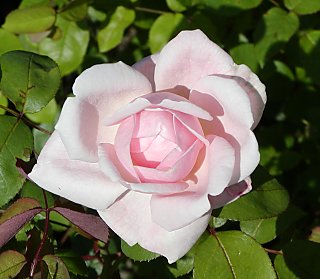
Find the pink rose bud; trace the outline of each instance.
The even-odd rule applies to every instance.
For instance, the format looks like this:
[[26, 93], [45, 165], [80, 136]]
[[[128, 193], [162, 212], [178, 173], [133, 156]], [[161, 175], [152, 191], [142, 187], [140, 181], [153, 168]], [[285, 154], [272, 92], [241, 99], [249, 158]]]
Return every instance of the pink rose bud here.
[[266, 101], [265, 87], [254, 73], [245, 65], [236, 65], [227, 53], [211, 41], [199, 30], [182, 32], [173, 39], [157, 54], [147, 57], [131, 67], [123, 63], [96, 65], [84, 71], [76, 80], [73, 87], [74, 96], [66, 100], [54, 133], [46, 144], [29, 176], [41, 187], [72, 201], [97, 210], [102, 219], [123, 239], [130, 245], [138, 243], [146, 249], [164, 255], [171, 264], [186, 254], [207, 227], [212, 209], [224, 206], [251, 190], [250, 175], [259, 163], [258, 144], [252, 131], [260, 120]]

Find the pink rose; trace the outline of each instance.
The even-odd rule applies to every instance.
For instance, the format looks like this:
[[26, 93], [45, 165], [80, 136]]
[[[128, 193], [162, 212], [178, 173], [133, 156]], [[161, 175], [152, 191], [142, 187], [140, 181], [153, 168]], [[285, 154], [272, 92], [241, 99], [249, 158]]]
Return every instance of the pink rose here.
[[146, 249], [164, 255], [171, 263], [185, 255], [206, 228], [212, 210], [233, 201], [251, 189], [249, 177], [259, 162], [258, 144], [252, 130], [260, 120], [266, 101], [265, 87], [247, 66], [235, 64], [229, 55], [205, 36], [200, 30], [182, 32], [167, 44], [160, 53], [148, 57], [131, 67], [121, 63], [96, 65], [86, 70], [76, 79], [73, 89], [75, 96], [67, 99], [64, 105], [55, 131], [43, 149], [30, 176], [41, 187], [75, 202], [97, 210], [102, 219], [123, 239], [130, 245], [138, 243]]

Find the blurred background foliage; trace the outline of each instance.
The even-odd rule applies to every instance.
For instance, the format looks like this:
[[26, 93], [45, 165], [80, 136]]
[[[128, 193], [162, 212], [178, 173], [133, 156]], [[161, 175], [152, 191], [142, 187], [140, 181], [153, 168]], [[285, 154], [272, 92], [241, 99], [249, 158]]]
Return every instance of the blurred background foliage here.
[[[0, 31], [0, 55], [11, 50], [25, 50], [48, 56], [58, 64], [62, 77], [61, 85], [55, 99], [51, 100], [41, 112], [25, 114], [29, 120], [48, 130], [52, 130], [66, 96], [72, 92], [71, 87], [77, 75], [90, 66], [99, 63], [122, 61], [130, 65], [146, 56], [157, 52], [172, 38], [182, 30], [199, 28], [212, 40], [226, 50], [237, 64], [246, 64], [255, 72], [266, 86], [268, 101], [263, 117], [255, 132], [260, 145], [261, 157], [261, 165], [283, 185], [289, 192], [293, 210], [291, 216], [305, 216], [291, 230], [291, 234], [301, 235], [313, 241], [320, 242], [320, 12], [320, 0], [168, 0], [164, 1], [130, 0], [109, 1], [105, 0], [13, 0], [1, 2]], [[162, 259], [154, 263], [137, 263], [123, 267], [123, 274], [130, 274], [136, 278], [169, 278], [178, 274], [174, 267], [169, 268]], [[69, 222], [59, 215], [53, 215], [53, 228], [60, 237], [77, 253], [83, 255], [88, 252], [91, 242], [79, 235], [67, 239]], [[1, 201], [2, 207], [19, 192], [19, 196], [41, 199], [41, 190], [28, 181], [22, 188], [22, 182], [6, 201]], [[89, 261], [89, 276], [93, 278], [102, 272], [101, 278], [112, 278], [110, 268], [100, 264], [98, 259]], [[43, 220], [38, 218], [37, 222], [26, 227], [16, 235], [16, 239], [25, 239], [27, 230], [32, 232], [31, 237], [35, 242], [40, 240], [39, 232], [36, 228]], [[48, 136], [37, 129], [33, 129], [35, 154], [39, 153]], [[281, 247], [281, 241], [260, 234], [258, 242], [263, 243], [271, 242], [273, 248]], [[279, 278], [313, 278], [286, 270]], [[112, 249], [119, 249], [120, 241], [112, 239], [107, 252], [103, 257], [112, 257]], [[0, 91], [0, 104], [5, 107], [14, 107]], [[250, 225], [241, 222], [241, 229], [250, 235]], [[283, 259], [278, 258], [275, 263], [280, 269], [284, 264]], [[74, 273], [84, 277], [85, 272], [80, 268]], [[17, 246], [19, 242], [9, 242], [8, 248]], [[185, 267], [185, 275], [189, 272], [187, 263]], [[0, 114], [5, 114], [5, 110], [0, 109]], [[47, 199], [54, 199], [49, 193]], [[119, 261], [120, 267], [125, 264]], [[73, 270], [70, 264], [67, 269]]]

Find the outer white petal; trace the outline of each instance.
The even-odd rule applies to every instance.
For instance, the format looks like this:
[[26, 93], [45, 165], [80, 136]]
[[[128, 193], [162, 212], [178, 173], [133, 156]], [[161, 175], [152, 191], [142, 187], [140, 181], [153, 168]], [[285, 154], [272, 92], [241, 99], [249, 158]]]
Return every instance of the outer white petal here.
[[180, 87], [192, 88], [194, 83], [203, 77], [212, 74], [222, 74], [228, 72], [233, 67], [234, 63], [230, 56], [220, 47], [208, 39], [208, 37], [198, 29], [193, 31], [182, 31], [162, 49], [157, 60], [154, 77], [157, 91]]
[[265, 90], [266, 90], [265, 86], [259, 79], [256, 74], [255, 74], [245, 65], [235, 65], [227, 75], [226, 77], [231, 78], [238, 82], [238, 83], [247, 93], [250, 100], [251, 108], [253, 114], [254, 120], [252, 127], [253, 130], [260, 120], [267, 100], [267, 98]]
[[151, 195], [131, 191], [107, 209], [98, 211], [103, 220], [107, 223], [109, 227], [131, 246], [138, 243], [144, 248], [150, 251], [163, 255], [168, 259], [169, 263], [173, 263], [186, 254], [196, 242], [206, 228], [210, 217], [210, 212], [201, 217], [191, 224], [182, 228], [181, 229], [169, 232], [159, 226], [152, 221], [150, 211], [150, 201]]
[[76, 80], [73, 86], [73, 91], [76, 96], [75, 98], [68, 98], [62, 110], [62, 112], [56, 127], [66, 147], [69, 154], [72, 159], [79, 159], [83, 161], [94, 162], [98, 162], [98, 143], [113, 143], [116, 131], [116, 127], [106, 127], [103, 123], [104, 119], [139, 96], [152, 92], [152, 88], [150, 83], [144, 75], [123, 63], [119, 62], [115, 64], [104, 64], [96, 65], [84, 71]]
[[201, 107], [212, 115], [218, 117], [226, 128], [230, 127], [232, 128], [242, 126], [251, 127], [253, 123], [253, 118], [251, 110], [249, 97], [243, 89], [237, 82], [231, 79], [212, 75], [214, 76], [208, 76], [201, 79], [194, 85], [189, 98], [191, 102]]
[[96, 107], [87, 102], [74, 97], [71, 98], [67, 98], [62, 109], [59, 120], [55, 128], [58, 132], [65, 146], [70, 158], [77, 160], [81, 160], [89, 162], [97, 162], [97, 140], [99, 125], [99, 114]]
[[94, 209], [103, 209], [109, 206], [127, 190], [127, 189], [120, 184], [112, 182], [101, 172], [98, 163], [90, 163], [74, 160], [70, 160], [62, 142], [58, 134], [54, 132], [47, 142], [40, 155], [37, 162], [29, 176], [31, 179], [41, 187], [53, 193], [66, 198], [76, 203], [78, 203]]
[[155, 90], [154, 75], [155, 68], [157, 59], [158, 59], [159, 54], [154, 54], [149, 56], [134, 64], [132, 67], [140, 72], [147, 77], [153, 88], [153, 90]]
[[219, 208], [223, 206], [236, 200], [243, 195], [251, 191], [252, 187], [251, 185], [251, 181], [250, 177], [247, 177], [246, 179], [236, 184], [234, 184], [226, 188], [220, 195], [216, 196], [210, 196], [209, 199], [211, 203], [212, 209]]
[[205, 135], [216, 135], [225, 139], [232, 145], [235, 151], [235, 164], [233, 176], [231, 182], [233, 184], [241, 181], [251, 174], [258, 164], [260, 156], [256, 139], [251, 130], [253, 123], [253, 117], [249, 97], [240, 85], [233, 79], [217, 76], [208, 76], [199, 81], [195, 86], [195, 88], [190, 94], [190, 100], [199, 106], [208, 111], [215, 117], [212, 121], [206, 121], [202, 120], [202, 125]]
[[220, 137], [214, 136], [208, 150], [209, 156], [209, 178], [208, 193], [213, 196], [221, 194], [224, 190], [229, 184], [231, 180], [235, 163], [235, 151], [231, 144], [226, 140]]
[[105, 125], [111, 125], [115, 124], [124, 119], [149, 107], [160, 107], [162, 108], [180, 112], [197, 117], [198, 118], [209, 120], [212, 120], [212, 116], [206, 111], [200, 107], [190, 102], [181, 96], [166, 92], [158, 92], [145, 95], [138, 98], [132, 102], [126, 105], [119, 109], [116, 113], [109, 117], [104, 121]]

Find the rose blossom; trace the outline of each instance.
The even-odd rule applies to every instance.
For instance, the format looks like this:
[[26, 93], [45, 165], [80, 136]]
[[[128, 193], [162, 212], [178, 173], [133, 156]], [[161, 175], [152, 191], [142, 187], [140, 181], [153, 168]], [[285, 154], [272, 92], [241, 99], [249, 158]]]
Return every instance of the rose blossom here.
[[138, 243], [146, 249], [164, 255], [170, 264], [185, 255], [207, 227], [212, 209], [225, 205], [251, 190], [250, 175], [259, 163], [258, 145], [252, 130], [260, 120], [266, 100], [265, 87], [246, 65], [236, 65], [227, 53], [211, 41], [200, 31], [182, 31], [158, 53], [146, 58], [131, 67], [123, 63], [96, 65], [84, 71], [76, 80], [73, 87], [74, 97], [67, 98], [54, 132], [44, 147], [29, 177], [43, 188], [80, 204], [97, 210], [102, 219], [123, 239], [130, 245]]

